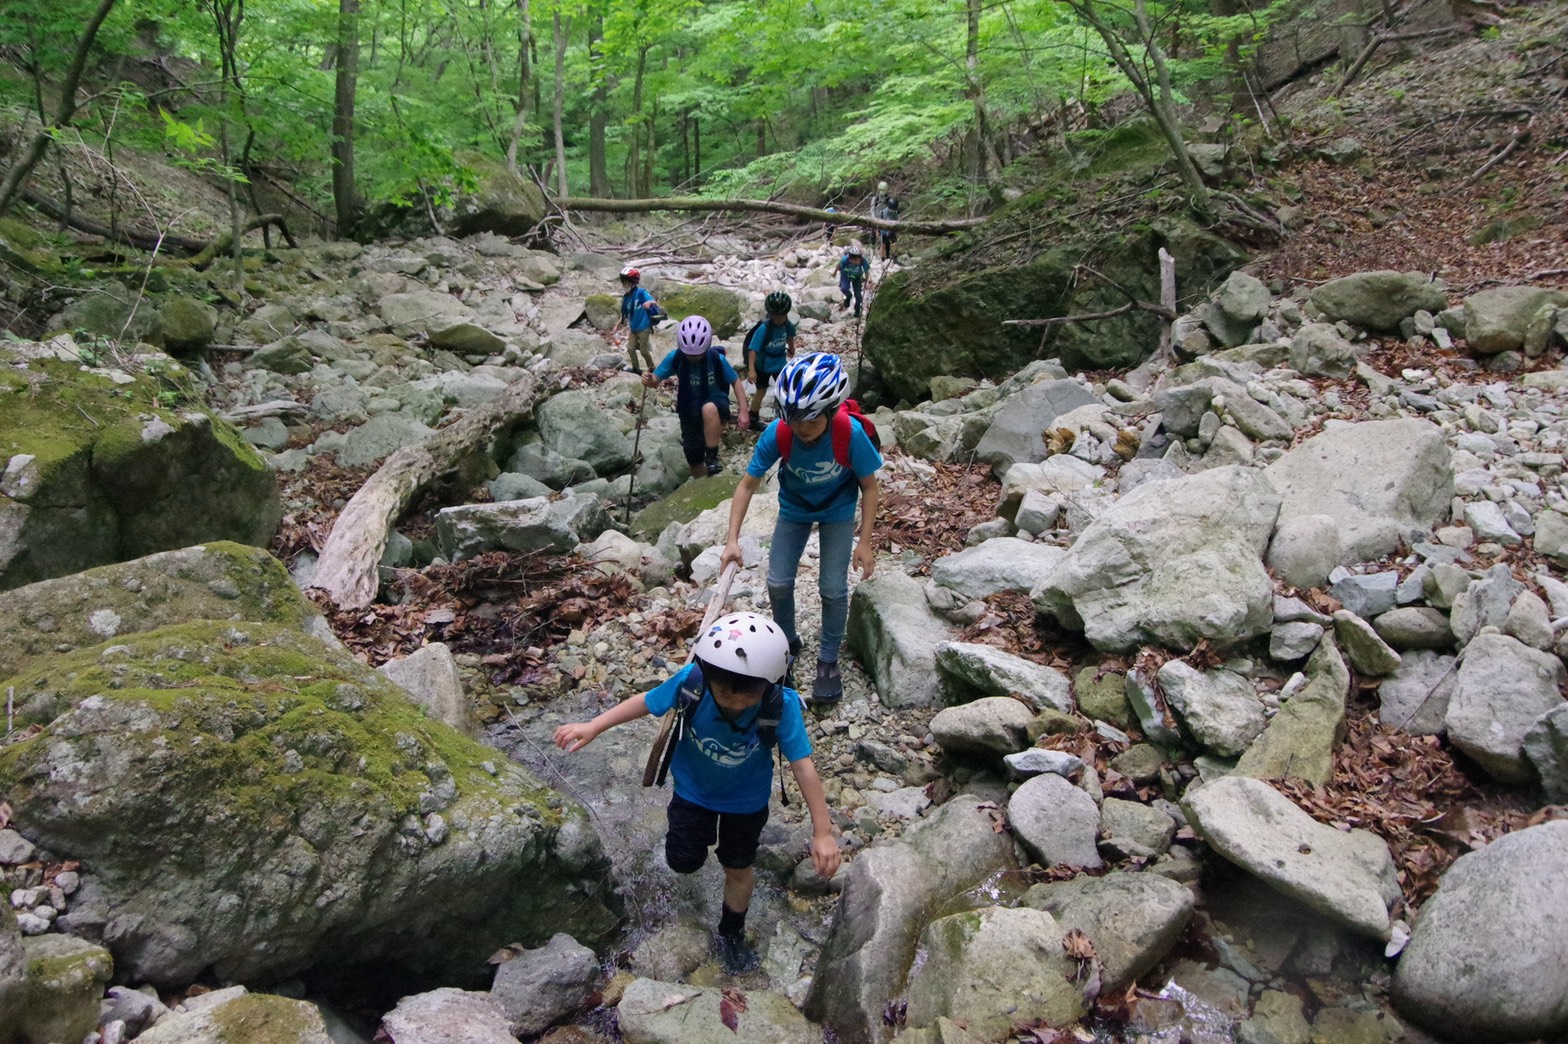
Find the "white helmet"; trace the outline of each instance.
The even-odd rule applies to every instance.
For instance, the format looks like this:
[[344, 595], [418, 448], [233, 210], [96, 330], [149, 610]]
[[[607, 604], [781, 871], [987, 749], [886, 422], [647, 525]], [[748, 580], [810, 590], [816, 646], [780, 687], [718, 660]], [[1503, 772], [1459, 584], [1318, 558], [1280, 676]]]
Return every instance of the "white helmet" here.
[[889, 185], [885, 180], [878, 183], [877, 191], [881, 194], [886, 194], [889, 190]]
[[741, 675], [776, 683], [785, 675], [789, 660], [789, 643], [782, 630], [771, 618], [752, 612], [737, 612], [721, 618], [697, 639], [695, 655], [703, 663]]

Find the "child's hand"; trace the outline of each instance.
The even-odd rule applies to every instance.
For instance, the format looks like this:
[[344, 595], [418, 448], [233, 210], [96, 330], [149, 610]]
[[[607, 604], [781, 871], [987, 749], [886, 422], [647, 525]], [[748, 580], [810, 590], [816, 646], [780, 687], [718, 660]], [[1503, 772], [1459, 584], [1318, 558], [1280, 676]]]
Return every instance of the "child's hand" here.
[[868, 541], [861, 541], [854, 550], [853, 561], [855, 567], [859, 569], [861, 580], [869, 579], [873, 574], [876, 564], [875, 550]]
[[589, 722], [579, 722], [558, 726], [553, 735], [554, 743], [560, 748], [570, 753], [580, 750], [593, 740], [597, 734]]
[[841, 865], [841, 856], [836, 840], [830, 836], [814, 836], [809, 849], [814, 868], [824, 880], [831, 879]]
[[651, 371], [642, 373], [641, 380], [644, 386], [652, 388], [656, 386], [658, 382]]

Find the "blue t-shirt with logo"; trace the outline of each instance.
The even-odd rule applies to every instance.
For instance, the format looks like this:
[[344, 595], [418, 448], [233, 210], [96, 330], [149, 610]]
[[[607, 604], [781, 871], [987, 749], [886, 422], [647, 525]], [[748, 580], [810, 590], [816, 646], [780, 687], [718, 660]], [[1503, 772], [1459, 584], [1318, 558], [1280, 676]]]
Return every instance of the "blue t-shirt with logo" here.
[[[773, 784], [773, 748], [760, 745], [754, 726], [763, 704], [740, 714], [738, 730], [723, 720], [712, 694], [706, 690], [692, 717], [692, 725], [674, 753], [671, 765], [675, 792], [684, 799], [716, 812], [752, 814], [768, 806]], [[794, 689], [785, 688], [776, 743], [787, 763], [809, 756], [813, 749], [805, 730], [800, 697]], [[675, 706], [680, 687], [694, 667], [689, 665], [645, 695], [645, 703], [653, 716], [661, 716]]]
[[628, 322], [628, 327], [631, 332], [641, 332], [651, 327], [651, 318], [645, 305], [654, 300], [643, 287], [637, 286], [623, 294], [621, 302], [621, 317]]
[[[831, 423], [814, 445], [809, 445], [796, 434], [793, 438], [789, 462], [780, 467], [779, 482], [780, 518], [786, 521], [808, 523], [833, 523], [853, 520], [860, 480], [872, 475], [883, 465], [883, 459], [857, 421], [851, 418], [850, 468], [846, 469], [837, 460], [833, 451]], [[774, 420], [759, 438], [746, 473], [760, 480], [781, 457], [775, 433], [782, 421]]]

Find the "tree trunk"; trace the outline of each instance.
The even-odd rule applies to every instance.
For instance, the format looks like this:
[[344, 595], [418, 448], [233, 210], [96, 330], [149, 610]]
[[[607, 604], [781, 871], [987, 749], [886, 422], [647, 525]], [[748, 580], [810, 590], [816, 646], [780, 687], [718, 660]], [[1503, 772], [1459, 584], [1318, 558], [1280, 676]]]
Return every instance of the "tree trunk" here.
[[395, 451], [353, 496], [338, 517], [325, 544], [308, 587], [323, 590], [334, 606], [343, 611], [361, 610], [372, 604], [379, 586], [378, 566], [391, 527], [425, 487], [458, 467], [466, 455], [495, 436], [504, 427], [533, 410], [540, 395], [536, 375], [526, 372], [498, 398], [416, 445]]
[[528, 113], [529, 85], [532, 73], [530, 55], [532, 29], [530, 0], [515, 0], [519, 23], [518, 83], [515, 115], [506, 153], [506, 166], [511, 173], [517, 174], [519, 170], [517, 156], [521, 138], [525, 130]]
[[345, 238], [353, 238], [359, 224], [361, 207], [355, 184], [354, 147], [354, 132], [359, 43], [359, 0], [339, 0], [339, 15], [337, 24], [335, 95], [331, 152], [333, 167], [332, 180], [338, 235]]
[[626, 174], [627, 196], [648, 196], [650, 190], [641, 181], [641, 158], [644, 127], [642, 117], [642, 93], [649, 47], [644, 45], [639, 51], [635, 72], [632, 96], [632, 139], [627, 159]]
[[0, 182], [0, 215], [4, 214], [16, 198], [45, 152], [54, 132], [67, 126], [76, 112], [76, 94], [95, 36], [117, 0], [100, 0], [99, 5], [80, 36], [70, 65], [60, 88], [59, 101], [55, 116], [32, 138]]
[[693, 146], [693, 164], [694, 168], [693, 177], [694, 182], [700, 183], [702, 176], [700, 133], [700, 117], [693, 113], [692, 122]]
[[554, 77], [553, 123], [558, 192], [564, 196], [569, 192], [566, 165], [563, 126], [564, 88], [564, 69], [566, 46], [566, 34], [561, 14], [558, 9], [554, 15], [555, 64]]
[[559, 209], [619, 213], [637, 213], [653, 211], [680, 211], [703, 212], [738, 211], [776, 213], [806, 220], [879, 229], [889, 229], [916, 234], [939, 235], [963, 231], [984, 223], [984, 217], [930, 221], [912, 220], [889, 221], [847, 212], [834, 212], [770, 200], [714, 199], [698, 197], [674, 197], [639, 199], [615, 199], [580, 197], [558, 197], [553, 202]]
[[[606, 135], [608, 119], [607, 108], [608, 84], [602, 71], [596, 78], [590, 100], [589, 123], [589, 162], [590, 192], [597, 197], [610, 196], [611, 188], [607, 165]], [[598, 44], [602, 36], [602, 18], [596, 18], [591, 27], [589, 41], [591, 65], [598, 67]]]
[[987, 142], [987, 127], [985, 93], [979, 76], [978, 59], [979, 26], [982, 9], [981, 0], [966, 0], [966, 95], [972, 103], [975, 123], [971, 136], [971, 146], [967, 173], [974, 189], [982, 189], [988, 181], [986, 160]]

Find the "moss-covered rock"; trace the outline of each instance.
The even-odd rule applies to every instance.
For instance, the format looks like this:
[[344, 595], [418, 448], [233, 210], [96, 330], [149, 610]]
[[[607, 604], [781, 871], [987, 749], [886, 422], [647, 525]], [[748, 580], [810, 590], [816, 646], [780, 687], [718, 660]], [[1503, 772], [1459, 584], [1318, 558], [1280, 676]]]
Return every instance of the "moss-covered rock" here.
[[10, 217], [0, 217], [0, 261], [25, 270], [37, 270], [57, 267], [60, 262], [58, 255], [52, 250], [44, 236], [21, 221]]
[[[203, 411], [167, 407], [167, 382], [152, 375], [89, 367], [62, 342], [62, 346], [7, 345], [0, 353], [0, 590], [207, 540], [229, 540], [264, 545], [275, 531], [282, 513], [275, 479], [266, 463], [232, 425]], [[180, 368], [173, 361], [158, 355], [167, 373]]]
[[741, 326], [742, 299], [733, 291], [717, 286], [677, 286], [667, 289], [662, 289], [658, 295], [659, 303], [675, 322], [692, 315], [700, 315], [709, 321], [717, 339], [728, 338], [737, 333]]
[[599, 939], [613, 924], [607, 862], [582, 808], [545, 787], [527, 770], [428, 717], [396, 686], [346, 653], [284, 625], [205, 622], [159, 630], [47, 660], [4, 682], [24, 705], [54, 713], [39, 735], [0, 751], [0, 787], [19, 812], [14, 825], [24, 836], [91, 871], [94, 889], [61, 920], [66, 928], [97, 929], [127, 979], [181, 985], [210, 968], [221, 980], [275, 980], [318, 965], [387, 962], [438, 981], [471, 982], [484, 978], [486, 956], [509, 941], [537, 946], [558, 932]]
[[505, 236], [523, 236], [529, 234], [545, 215], [546, 201], [542, 192], [534, 182], [509, 171], [501, 164], [479, 153], [465, 152], [457, 155], [455, 159], [473, 174], [477, 184], [473, 191], [460, 194], [453, 205], [455, 216], [451, 229], [454, 234], [464, 236], [488, 231]]
[[[309, 1002], [272, 995], [245, 992], [243, 986], [194, 997], [189, 1011], [165, 1016], [151, 1028], [135, 1038], [148, 1044], [333, 1044], [319, 1008]], [[205, 999], [220, 995], [221, 999], [204, 1003]]]
[[610, 331], [619, 320], [621, 297], [614, 294], [590, 294], [585, 298], [584, 305], [586, 315], [590, 323], [597, 329], [603, 331]]
[[5, 1027], [17, 1027], [27, 1002], [26, 989], [26, 956], [22, 937], [9, 901], [0, 902], [0, 1044], [12, 1044], [14, 1037]]
[[102, 947], [72, 936], [51, 933], [24, 940], [27, 973], [26, 1000], [20, 1018], [21, 1039], [37, 1042], [63, 1042], [80, 1041], [97, 1027], [103, 989], [111, 977], [114, 966], [109, 953]]
[[[0, 633], [7, 637], [0, 645], [0, 677], [16, 672], [26, 659], [99, 644], [108, 639], [198, 620], [234, 620], [286, 624], [330, 641], [332, 634], [316, 605], [303, 596], [282, 564], [263, 549], [223, 540], [100, 567], [14, 589], [0, 603]], [[36, 720], [22, 706], [17, 710], [26, 721]]]
[[736, 481], [732, 476], [719, 475], [689, 479], [669, 495], [656, 501], [633, 516], [631, 534], [641, 540], [655, 540], [671, 522], [689, 522], [734, 496]]
[[163, 302], [158, 311], [156, 331], [163, 345], [172, 352], [193, 352], [213, 343], [218, 316], [214, 307], [189, 296], [176, 296]]

